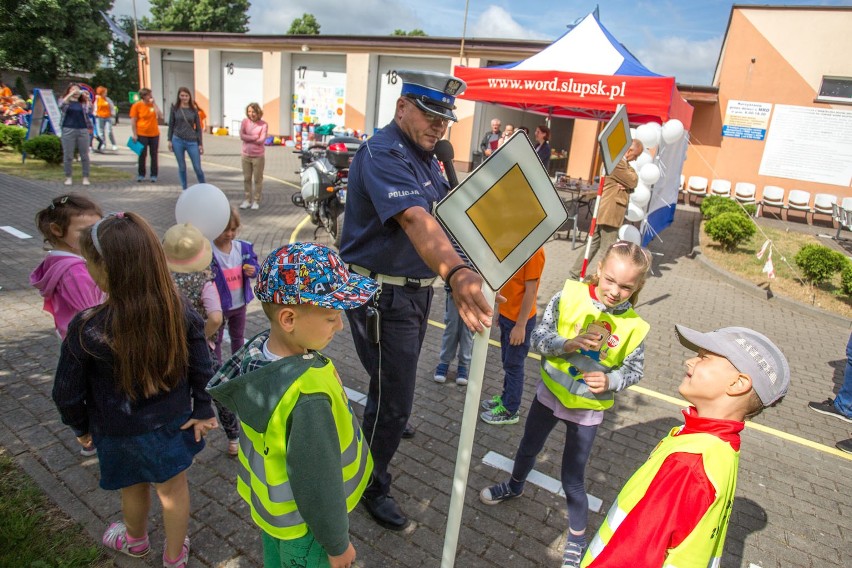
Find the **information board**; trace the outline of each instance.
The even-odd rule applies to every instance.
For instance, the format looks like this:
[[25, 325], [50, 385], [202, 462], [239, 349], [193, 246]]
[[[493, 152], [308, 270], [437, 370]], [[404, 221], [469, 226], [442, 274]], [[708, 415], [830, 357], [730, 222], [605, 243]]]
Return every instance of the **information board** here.
[[33, 94], [33, 103], [30, 124], [28, 128], [26, 139], [28, 140], [37, 136], [45, 130], [45, 125], [44, 120], [46, 117], [55, 135], [61, 135], [61, 113], [53, 91], [49, 89], [34, 89]]
[[722, 136], [727, 137], [755, 140], [764, 140], [772, 107], [772, 103], [767, 103], [736, 100], [729, 100], [722, 128]]

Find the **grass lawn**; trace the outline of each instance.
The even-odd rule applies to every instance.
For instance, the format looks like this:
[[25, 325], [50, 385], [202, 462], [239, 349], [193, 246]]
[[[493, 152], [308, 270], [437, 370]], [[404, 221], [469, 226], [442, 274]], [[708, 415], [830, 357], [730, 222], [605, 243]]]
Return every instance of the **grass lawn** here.
[[35, 568], [71, 568], [96, 567], [105, 568], [112, 565], [111, 559], [86, 535], [81, 526], [70, 519], [46, 497], [33, 481], [9, 458], [4, 449], [0, 448], [0, 536], [0, 566]]
[[[815, 243], [825, 246], [825, 241], [809, 234], [778, 230], [759, 225], [774, 244], [773, 258], [776, 279], [770, 281], [762, 271], [766, 258], [759, 259], [755, 256], [765, 241], [763, 235], [759, 232], [748, 242], [740, 245], [735, 252], [726, 252], [705, 234], [702, 223], [700, 234], [701, 252], [715, 265], [765, 289], [770, 289], [772, 294], [785, 297], [848, 318], [852, 318], [852, 300], [841, 292], [839, 273], [826, 283], [816, 286], [801, 283], [801, 275], [793, 259], [803, 245]], [[786, 258], [786, 263], [782, 261], [782, 257]]]
[[[60, 182], [65, 180], [63, 165], [52, 165], [38, 159], [28, 158], [24, 164], [21, 160], [21, 155], [7, 148], [1, 148], [0, 153], [0, 173], [11, 175], [35, 181], [53, 181]], [[93, 183], [123, 181], [130, 180], [134, 177], [131, 173], [108, 167], [98, 166], [92, 164], [90, 172], [90, 179]], [[77, 184], [82, 175], [81, 165], [78, 161], [73, 163], [73, 173]]]

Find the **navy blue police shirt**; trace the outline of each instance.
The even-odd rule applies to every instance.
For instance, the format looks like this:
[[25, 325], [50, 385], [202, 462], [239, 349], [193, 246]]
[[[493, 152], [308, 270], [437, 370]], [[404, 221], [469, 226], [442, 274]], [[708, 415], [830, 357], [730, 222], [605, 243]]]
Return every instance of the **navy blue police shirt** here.
[[406, 136], [395, 122], [391, 122], [363, 144], [351, 163], [340, 254], [345, 263], [359, 265], [379, 274], [417, 278], [429, 278], [437, 276], [423, 261], [404, 231], [393, 216], [411, 207], [419, 206], [431, 213], [435, 204], [447, 194], [450, 188], [433, 153], [422, 150]]

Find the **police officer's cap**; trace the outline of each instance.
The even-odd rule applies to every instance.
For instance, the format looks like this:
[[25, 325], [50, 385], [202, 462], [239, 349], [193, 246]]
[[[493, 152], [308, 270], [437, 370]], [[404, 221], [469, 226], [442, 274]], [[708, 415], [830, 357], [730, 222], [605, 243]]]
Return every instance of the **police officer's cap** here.
[[423, 71], [413, 71], [403, 70], [396, 73], [403, 81], [401, 95], [407, 97], [423, 111], [430, 114], [453, 121], [458, 121], [454, 111], [455, 107], [454, 103], [456, 95], [460, 94], [466, 89], [466, 82], [449, 74]]

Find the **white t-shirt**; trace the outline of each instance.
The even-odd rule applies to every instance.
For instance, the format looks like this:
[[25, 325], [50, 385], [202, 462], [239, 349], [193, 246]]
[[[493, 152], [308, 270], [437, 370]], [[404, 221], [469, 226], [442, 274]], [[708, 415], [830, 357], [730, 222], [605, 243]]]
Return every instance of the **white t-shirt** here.
[[213, 253], [225, 279], [226, 284], [231, 295], [231, 309], [235, 309], [241, 307], [245, 304], [244, 297], [243, 284], [242, 253], [241, 246], [237, 241], [233, 241], [230, 253], [225, 253], [213, 244]]

